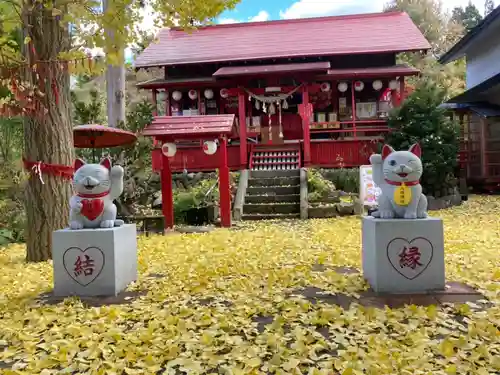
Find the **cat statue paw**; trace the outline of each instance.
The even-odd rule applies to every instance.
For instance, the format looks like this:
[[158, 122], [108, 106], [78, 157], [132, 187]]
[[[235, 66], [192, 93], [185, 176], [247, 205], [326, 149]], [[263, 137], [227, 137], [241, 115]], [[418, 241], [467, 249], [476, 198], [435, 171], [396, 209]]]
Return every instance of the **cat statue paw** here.
[[395, 151], [390, 145], [384, 145], [381, 154], [374, 154], [370, 156], [370, 162], [372, 166], [374, 183], [380, 188], [381, 194], [378, 198], [378, 210], [372, 213], [371, 216], [383, 219], [397, 218], [410, 219], [419, 219], [427, 217], [427, 199], [423, 193], [420, 181], [423, 172], [423, 168], [421, 160], [421, 147], [417, 144], [413, 144], [408, 151]]
[[75, 194], [70, 200], [70, 228], [74, 230], [89, 228], [110, 228], [123, 225], [123, 220], [116, 220], [117, 208], [113, 201], [119, 197], [123, 191], [123, 181], [124, 171], [121, 166], [115, 166], [111, 167], [111, 159], [105, 158], [98, 164], [87, 164], [78, 158], [75, 162], [75, 173], [73, 179], [73, 183]]

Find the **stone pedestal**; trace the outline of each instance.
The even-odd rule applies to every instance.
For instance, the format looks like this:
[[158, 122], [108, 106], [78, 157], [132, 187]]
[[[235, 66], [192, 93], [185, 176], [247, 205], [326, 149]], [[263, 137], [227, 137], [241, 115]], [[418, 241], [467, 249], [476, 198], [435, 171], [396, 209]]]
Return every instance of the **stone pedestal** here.
[[125, 224], [124, 226], [107, 229], [88, 229], [76, 230], [64, 229], [53, 232], [52, 243], [52, 250], [54, 273], [54, 296], [115, 296], [125, 289], [129, 284], [137, 279], [137, 233], [135, 224]]
[[370, 217], [362, 217], [362, 256], [363, 274], [375, 292], [390, 293], [424, 293], [437, 290], [445, 290], [444, 242], [444, 232], [442, 220], [438, 218], [416, 219], [378, 219]]

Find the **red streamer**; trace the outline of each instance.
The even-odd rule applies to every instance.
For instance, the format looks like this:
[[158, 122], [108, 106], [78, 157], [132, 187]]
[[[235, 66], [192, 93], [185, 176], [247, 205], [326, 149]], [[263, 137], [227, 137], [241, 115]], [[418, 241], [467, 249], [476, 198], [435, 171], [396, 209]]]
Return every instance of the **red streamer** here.
[[29, 171], [31, 171], [37, 176], [43, 184], [42, 174], [47, 174], [55, 176], [59, 176], [66, 180], [70, 180], [73, 178], [74, 170], [73, 166], [60, 165], [56, 164], [51, 164], [40, 162], [35, 162], [29, 161], [23, 158], [24, 168]]

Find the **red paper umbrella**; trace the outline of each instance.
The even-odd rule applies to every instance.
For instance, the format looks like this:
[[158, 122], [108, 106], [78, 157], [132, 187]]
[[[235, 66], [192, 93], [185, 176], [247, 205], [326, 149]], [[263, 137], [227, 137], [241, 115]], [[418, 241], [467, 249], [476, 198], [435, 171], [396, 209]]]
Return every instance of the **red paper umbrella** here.
[[134, 143], [137, 139], [137, 135], [131, 132], [116, 128], [101, 125], [92, 124], [88, 125], [84, 125], [73, 127], [74, 141], [74, 147], [79, 148], [104, 148], [128, 145]]

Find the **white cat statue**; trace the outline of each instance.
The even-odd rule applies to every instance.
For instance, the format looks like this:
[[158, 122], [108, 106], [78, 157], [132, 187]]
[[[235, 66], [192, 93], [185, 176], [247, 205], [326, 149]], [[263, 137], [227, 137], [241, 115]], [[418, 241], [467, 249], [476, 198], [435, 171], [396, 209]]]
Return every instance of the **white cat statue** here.
[[395, 151], [390, 145], [384, 145], [381, 154], [375, 154], [371, 155], [370, 160], [373, 172], [373, 181], [381, 190], [381, 194], [378, 198], [378, 210], [371, 213], [371, 216], [386, 219], [395, 218], [414, 219], [427, 217], [427, 199], [423, 193], [420, 181], [423, 172], [423, 168], [421, 160], [421, 149], [419, 144], [415, 144], [410, 147], [409, 151]]
[[112, 228], [115, 226], [122, 226], [125, 222], [116, 219], [117, 213], [117, 208], [113, 201], [121, 195], [123, 191], [123, 181], [124, 171], [121, 166], [113, 166], [111, 169], [111, 160], [108, 158], [103, 158], [99, 164], [87, 164], [78, 158], [75, 162], [75, 173], [73, 179], [73, 184], [75, 193], [70, 200], [70, 228], [76, 230], [86, 228]]

